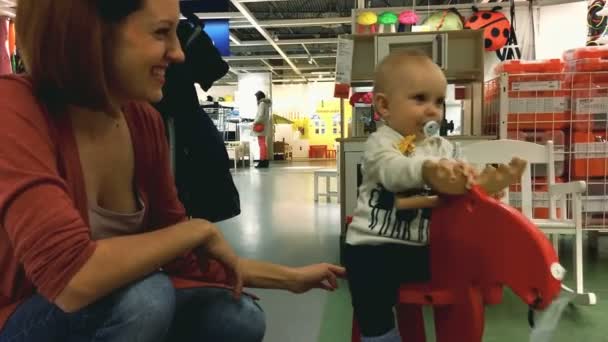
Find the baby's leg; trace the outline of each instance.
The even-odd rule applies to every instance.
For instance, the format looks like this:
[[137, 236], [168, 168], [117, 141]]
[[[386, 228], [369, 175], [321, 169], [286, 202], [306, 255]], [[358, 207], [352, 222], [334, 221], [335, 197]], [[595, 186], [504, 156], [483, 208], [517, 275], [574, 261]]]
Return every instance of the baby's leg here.
[[384, 341], [397, 342], [401, 340], [396, 329], [395, 320], [393, 309], [396, 303], [396, 294], [400, 285], [400, 280], [397, 274], [404, 271], [400, 267], [406, 258], [398, 258], [402, 246], [396, 246], [387, 244], [375, 246], [367, 245], [347, 245], [344, 250], [344, 263], [348, 273], [348, 279], [354, 314], [359, 326], [363, 341]]
[[526, 161], [519, 158], [513, 158], [508, 165], [501, 164], [496, 168], [489, 166], [484, 169], [477, 179], [477, 183], [489, 194], [494, 194], [499, 192], [512, 184], [519, 182], [523, 173], [525, 170], [527, 163]]

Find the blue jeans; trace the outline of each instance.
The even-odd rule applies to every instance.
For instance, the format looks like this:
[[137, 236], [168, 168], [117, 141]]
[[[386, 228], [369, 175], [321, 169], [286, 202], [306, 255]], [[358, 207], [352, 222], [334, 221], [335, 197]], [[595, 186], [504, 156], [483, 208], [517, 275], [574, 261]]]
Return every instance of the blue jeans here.
[[35, 295], [18, 307], [0, 332], [0, 342], [82, 342], [87, 341], [102, 342], [159, 342], [170, 341], [197, 342], [201, 341], [262, 342], [265, 330], [265, 320], [263, 311], [251, 297], [245, 295], [239, 300], [233, 299], [231, 290], [215, 288], [175, 289], [167, 275], [155, 273], [122, 289], [75, 313], [66, 313], [39, 295]]

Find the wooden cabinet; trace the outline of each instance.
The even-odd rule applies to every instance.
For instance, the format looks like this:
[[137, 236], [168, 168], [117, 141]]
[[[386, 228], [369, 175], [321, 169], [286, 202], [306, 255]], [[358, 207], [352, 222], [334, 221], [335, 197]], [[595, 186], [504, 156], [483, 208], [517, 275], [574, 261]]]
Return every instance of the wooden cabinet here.
[[354, 40], [354, 45], [351, 77], [353, 84], [372, 82], [377, 56], [377, 41], [385, 39], [401, 46], [408, 46], [408, 40], [413, 48], [420, 47], [421, 37], [434, 37], [438, 35], [444, 35], [448, 38], [445, 43], [446, 51], [446, 63], [445, 74], [450, 83], [484, 82], [484, 63], [483, 30], [459, 30], [457, 31], [424, 32], [406, 33], [395, 33], [371, 35], [354, 35], [349, 37]]

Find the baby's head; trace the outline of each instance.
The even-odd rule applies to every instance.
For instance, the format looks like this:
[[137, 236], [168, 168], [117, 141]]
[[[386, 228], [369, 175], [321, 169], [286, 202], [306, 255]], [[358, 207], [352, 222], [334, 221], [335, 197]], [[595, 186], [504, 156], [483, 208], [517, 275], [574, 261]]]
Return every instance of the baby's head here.
[[447, 82], [442, 70], [425, 54], [417, 51], [406, 50], [392, 53], [379, 63], [376, 69], [374, 79], [374, 103], [376, 110], [384, 120], [386, 124], [404, 136], [415, 134], [417, 140], [422, 140], [424, 136], [423, 127], [430, 120], [440, 122], [443, 116]]

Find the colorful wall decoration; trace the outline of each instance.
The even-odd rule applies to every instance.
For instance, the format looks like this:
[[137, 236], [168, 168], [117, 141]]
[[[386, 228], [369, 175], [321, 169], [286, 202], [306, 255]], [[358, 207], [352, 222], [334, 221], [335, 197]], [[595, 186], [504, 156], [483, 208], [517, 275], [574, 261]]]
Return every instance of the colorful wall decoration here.
[[[309, 145], [324, 145], [328, 146], [328, 149], [333, 149], [336, 143], [336, 139], [341, 137], [340, 105], [340, 100], [336, 99], [331, 100], [323, 100], [319, 103], [314, 113], [309, 116], [308, 123], [308, 127], [306, 137], [309, 141]], [[351, 107], [345, 102], [345, 119], [347, 123], [351, 120], [352, 114]]]

